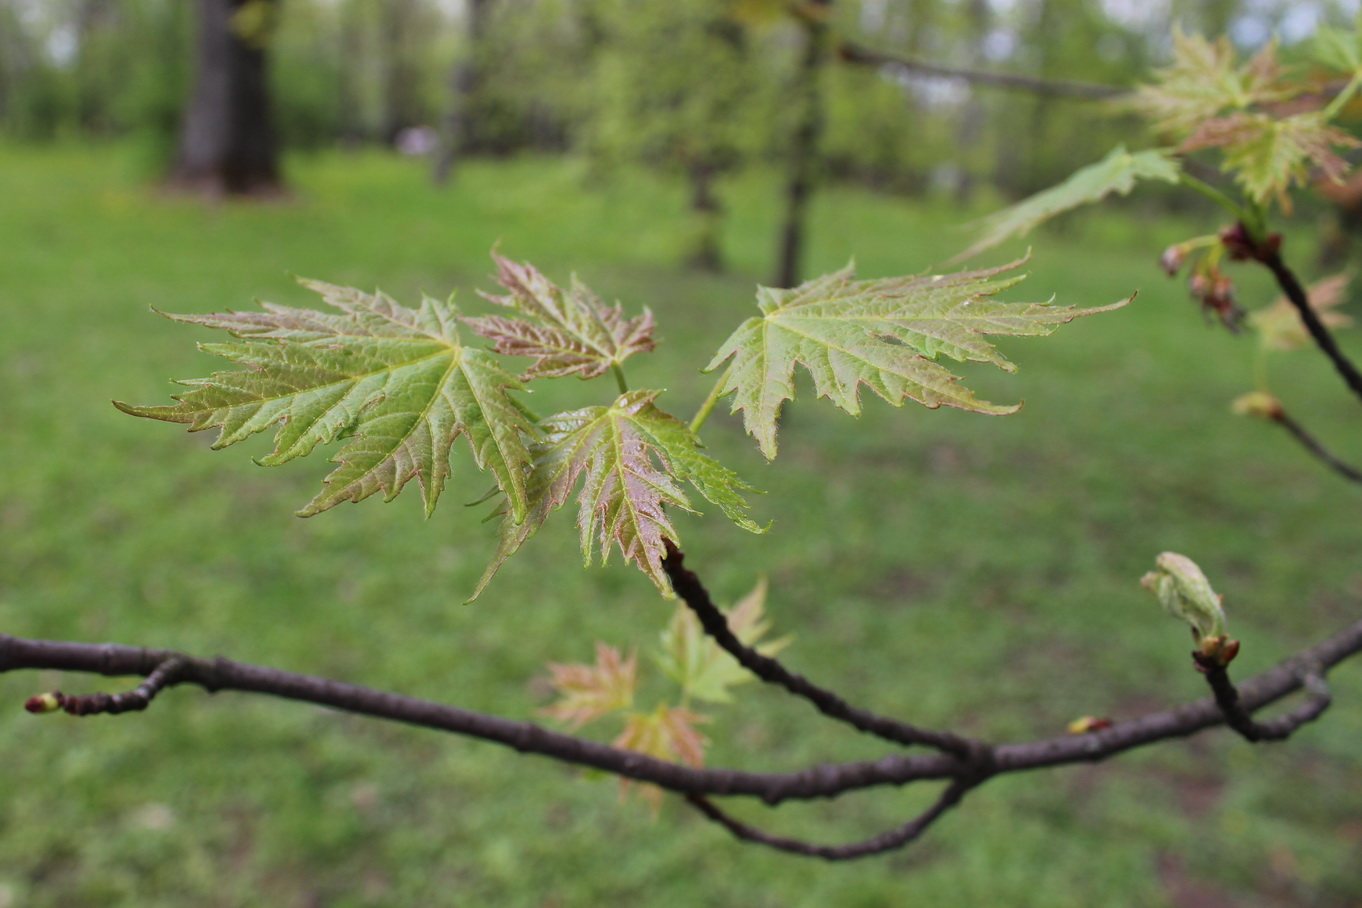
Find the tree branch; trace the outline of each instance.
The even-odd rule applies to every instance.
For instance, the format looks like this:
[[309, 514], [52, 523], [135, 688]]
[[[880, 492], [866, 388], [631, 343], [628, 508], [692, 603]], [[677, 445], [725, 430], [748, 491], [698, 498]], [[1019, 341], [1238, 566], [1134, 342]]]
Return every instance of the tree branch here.
[[686, 800], [709, 819], [725, 827], [738, 839], [764, 845], [778, 850], [803, 856], [816, 857], [832, 861], [842, 861], [877, 855], [902, 848], [916, 840], [943, 814], [958, 803], [972, 786], [968, 781], [956, 780], [947, 786], [936, 802], [924, 812], [900, 827], [861, 841], [838, 846], [820, 845], [806, 841], [771, 835], [737, 820], [700, 795], [687, 795]]
[[1290, 712], [1274, 719], [1263, 722], [1256, 721], [1242, 702], [1238, 691], [1230, 679], [1226, 667], [1202, 658], [1199, 652], [1193, 651], [1193, 657], [1198, 667], [1202, 670], [1213, 693], [1217, 704], [1230, 727], [1250, 742], [1284, 740], [1300, 727], [1321, 715], [1331, 705], [1331, 695], [1326, 681], [1320, 671], [1308, 666], [1303, 668], [1301, 676], [1307, 695], [1306, 702]]
[[1129, 90], [1118, 87], [1070, 81], [1044, 79], [1022, 75], [993, 72], [946, 66], [871, 50], [844, 41], [839, 48], [839, 55], [843, 61], [855, 64], [891, 67], [913, 75], [960, 80], [974, 84], [1028, 92], [1034, 94], [1083, 100], [1108, 100], [1127, 94]]
[[1362, 401], [1362, 373], [1340, 349], [1328, 327], [1321, 321], [1309, 302], [1308, 294], [1295, 275], [1284, 262], [1280, 254], [1280, 240], [1270, 237], [1253, 245], [1249, 253], [1272, 272], [1279, 286], [1299, 315], [1307, 331], [1320, 349], [1329, 359], [1352, 392]]
[[[813, 766], [797, 772], [763, 773], [729, 769], [696, 769], [555, 732], [529, 722], [519, 722], [360, 686], [222, 659], [199, 659], [168, 650], [104, 644], [30, 640], [0, 634], [0, 673], [25, 669], [76, 671], [112, 676], [151, 675], [178, 660], [179, 665], [160, 674], [164, 687], [193, 683], [211, 692], [233, 690], [260, 693], [489, 741], [570, 764], [591, 767], [683, 794], [757, 797], [772, 806], [783, 801], [828, 798], [871, 787], [898, 786], [921, 780], [953, 780], [965, 790], [997, 774], [1101, 760], [1140, 746], [1192, 734], [1227, 722], [1224, 712], [1212, 697], [1118, 723], [1103, 731], [992, 747], [986, 751], [993, 758], [987, 766], [946, 753], [888, 755], [878, 760]], [[1318, 644], [1241, 684], [1238, 702], [1251, 713], [1313, 683], [1311, 671], [1321, 678], [1327, 669], [1362, 651], [1361, 619]], [[1304, 707], [1288, 715], [1297, 725], [1309, 720]], [[909, 826], [887, 835], [911, 833]]]
[[823, 714], [881, 739], [904, 745], [924, 745], [952, 754], [965, 761], [977, 761], [983, 758], [981, 743], [946, 732], [924, 729], [852, 706], [836, 694], [786, 669], [778, 660], [761, 654], [741, 643], [695, 573], [684, 567], [684, 553], [669, 544], [667, 554], [662, 563], [674, 590], [698, 618], [706, 633], [745, 668], [766, 683], [777, 685], [810, 702]]
[[1341, 460], [1326, 448], [1298, 422], [1279, 407], [1277, 410], [1269, 414], [1268, 418], [1281, 425], [1295, 437], [1306, 450], [1338, 474], [1354, 482], [1362, 483], [1362, 471]]

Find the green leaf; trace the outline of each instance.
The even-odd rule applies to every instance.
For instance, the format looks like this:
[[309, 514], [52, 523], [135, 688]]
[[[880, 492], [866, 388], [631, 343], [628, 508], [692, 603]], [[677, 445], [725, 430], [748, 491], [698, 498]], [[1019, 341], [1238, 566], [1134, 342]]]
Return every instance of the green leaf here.
[[1024, 236], [1037, 226], [1060, 214], [1083, 205], [1097, 202], [1113, 193], [1128, 195], [1139, 180], [1158, 180], [1170, 183], [1178, 183], [1181, 170], [1180, 164], [1168, 149], [1154, 149], [1131, 153], [1119, 145], [1101, 161], [1078, 170], [1063, 182], [1028, 198], [1017, 204], [984, 219], [982, 233], [978, 241], [954, 260], [961, 260], [993, 247], [1010, 238]]
[[[729, 702], [732, 698], [728, 688], [750, 681], [754, 677], [705, 633], [694, 613], [684, 603], [678, 604], [676, 612], [661, 638], [662, 647], [657, 656], [658, 665], [682, 687], [684, 696], [710, 702]], [[730, 627], [741, 642], [765, 655], [774, 655], [790, 643], [788, 637], [762, 644], [758, 643], [770, 629], [763, 612], [768, 585], [764, 579], [745, 597], [725, 614]]]
[[620, 305], [607, 306], [574, 277], [567, 292], [552, 283], [529, 264], [519, 264], [493, 254], [498, 270], [498, 282], [510, 292], [505, 296], [483, 295], [487, 300], [519, 312], [527, 318], [492, 316], [463, 319], [476, 333], [494, 342], [497, 353], [533, 357], [535, 361], [521, 378], [526, 381], [541, 377], [557, 377], [575, 374], [584, 380], [599, 376], [635, 353], [646, 352], [656, 346], [652, 336], [654, 321], [650, 311], [625, 321]]
[[699, 451], [697, 438], [682, 422], [653, 405], [660, 391], [634, 391], [622, 395], [609, 407], [598, 406], [553, 415], [540, 423], [541, 441], [533, 446], [534, 461], [527, 483], [529, 511], [523, 522], [508, 513], [503, 520], [498, 550], [471, 598], [477, 598], [503, 562], [537, 531], [551, 512], [563, 507], [580, 481], [577, 522], [585, 565], [591, 564], [597, 551], [604, 565], [613, 544], [628, 562], [633, 562], [668, 596], [671, 590], [661, 563], [667, 542], [680, 543], [666, 510], [668, 506], [695, 512], [680, 484], [687, 481], [741, 527], [755, 533], [764, 531], [743, 514], [747, 506], [740, 493], [753, 490], [736, 475]]
[[1214, 592], [1208, 580], [1198, 565], [1188, 557], [1173, 552], [1165, 552], [1156, 557], [1156, 568], [1142, 577], [1141, 584], [1156, 594], [1168, 614], [1186, 622], [1191, 626], [1198, 641], [1208, 637], [1219, 637], [1225, 635], [1225, 617], [1221, 604], [1222, 597]]
[[1016, 369], [983, 335], [1041, 336], [1076, 318], [1119, 308], [1130, 300], [1092, 309], [991, 301], [989, 297], [1020, 282], [1022, 276], [994, 279], [1020, 266], [1020, 260], [998, 268], [932, 276], [928, 275], [856, 281], [851, 266], [788, 290], [759, 288], [758, 303], [763, 315], [746, 320], [724, 344], [704, 371], [712, 371], [731, 358], [721, 394], [736, 392], [731, 412], [743, 411], [744, 424], [769, 461], [777, 455], [777, 422], [783, 402], [794, 397], [793, 373], [797, 362], [812, 374], [816, 392], [853, 416], [860, 412], [859, 390], [862, 384], [896, 407], [908, 397], [932, 409], [944, 405], [990, 414], [1009, 414], [1021, 405], [996, 405], [976, 398], [951, 372], [934, 360], [942, 354], [959, 361], [989, 362], [1009, 372]]
[[1224, 168], [1232, 172], [1249, 197], [1260, 204], [1281, 195], [1294, 183], [1305, 184], [1311, 176], [1310, 165], [1316, 166], [1329, 179], [1340, 181], [1349, 168], [1348, 163], [1334, 151], [1335, 147], [1352, 148], [1361, 144], [1356, 138], [1329, 124], [1322, 112], [1307, 112], [1278, 119], [1264, 114], [1240, 113], [1207, 121], [1199, 126], [1182, 145], [1184, 152], [1214, 147], [1224, 148]]
[[1362, 30], [1356, 22], [1353, 28], [1345, 29], [1324, 25], [1318, 27], [1310, 44], [1310, 49], [1314, 58], [1325, 65], [1341, 71], [1351, 76], [1362, 75]]
[[1133, 104], [1146, 115], [1159, 130], [1181, 137], [1226, 110], [1244, 110], [1256, 104], [1287, 99], [1299, 90], [1280, 84], [1281, 69], [1276, 60], [1275, 44], [1268, 44], [1243, 66], [1237, 66], [1235, 51], [1228, 38], [1222, 37], [1214, 42], [1174, 29], [1174, 63], [1159, 73], [1157, 83], [1139, 88]]
[[478, 468], [491, 471], [510, 504], [512, 519], [523, 519], [528, 507], [526, 480], [530, 458], [525, 437], [533, 430], [508, 392], [521, 389], [520, 381], [504, 370], [491, 353], [461, 345], [456, 329], [457, 311], [452, 304], [426, 298], [417, 310], [403, 307], [382, 293], [372, 294], [313, 281], [301, 281], [340, 312], [328, 313], [262, 303], [263, 312], [168, 316], [174, 320], [226, 330], [241, 342], [203, 345], [203, 349], [250, 368], [179, 382], [195, 389], [176, 398], [178, 404], [157, 408], [115, 404], [129, 414], [188, 424], [191, 431], [220, 428], [214, 448], [225, 447], [277, 426], [274, 452], [258, 461], [273, 466], [308, 454], [317, 446], [345, 437], [350, 441], [331, 459], [339, 465], [325, 480], [326, 487], [299, 514], [308, 517], [344, 501], [359, 501], [381, 491], [391, 501], [413, 477], [422, 485], [426, 514], [432, 513], [449, 472], [449, 454], [456, 438], [466, 436]]

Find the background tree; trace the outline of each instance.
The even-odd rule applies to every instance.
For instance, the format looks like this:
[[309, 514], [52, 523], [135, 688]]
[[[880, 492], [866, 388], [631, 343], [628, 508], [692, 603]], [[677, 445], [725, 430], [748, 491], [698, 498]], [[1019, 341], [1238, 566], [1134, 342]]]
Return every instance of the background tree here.
[[199, 3], [193, 88], [184, 114], [171, 182], [180, 187], [210, 195], [275, 193], [281, 188], [278, 139], [274, 124], [267, 63], [269, 46], [275, 32], [279, 6], [276, 0], [205, 0]]

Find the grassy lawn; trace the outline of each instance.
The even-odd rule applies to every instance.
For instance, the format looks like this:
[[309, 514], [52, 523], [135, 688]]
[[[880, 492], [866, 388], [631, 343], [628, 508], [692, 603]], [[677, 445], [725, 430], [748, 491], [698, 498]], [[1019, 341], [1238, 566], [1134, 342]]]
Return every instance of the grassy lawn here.
[[[485, 490], [462, 450], [439, 512], [424, 522], [416, 495], [295, 519], [329, 468], [321, 457], [267, 471], [251, 464], [265, 440], [210, 454], [208, 436], [122, 416], [108, 401], [164, 402], [178, 379], [218, 368], [193, 342], [217, 339], [147, 311], [208, 312], [269, 301], [313, 305], [291, 274], [385, 290], [409, 304], [424, 290], [479, 308], [494, 246], [563, 280], [572, 269], [604, 297], [655, 310], [664, 343], [630, 373], [635, 387], [665, 387], [672, 409], [689, 417], [710, 386], [697, 370], [749, 309], [774, 245], [774, 180], [755, 176], [728, 188], [730, 274], [703, 277], [678, 270], [683, 192], [635, 175], [588, 190], [582, 169], [565, 162], [470, 163], [446, 191], [431, 190], [420, 167], [391, 158], [326, 156], [292, 162], [296, 198], [279, 204], [214, 206], [156, 195], [116, 151], [0, 149], [0, 413], [0, 629], [12, 634], [171, 647], [315, 673], [527, 719], [546, 703], [545, 662], [589, 660], [593, 641], [649, 645], [671, 612], [639, 573], [619, 565], [582, 571], [568, 514], [560, 514], [505, 567], [477, 605], [461, 606], [495, 547], [490, 526], [460, 504]], [[618, 805], [615, 784], [492, 746], [257, 698], [177, 690], [142, 715], [79, 721], [22, 714], [22, 699], [44, 689], [88, 690], [94, 678], [1, 675], [0, 908], [39, 906], [1048, 906], [1350, 906], [1362, 899], [1362, 672], [1347, 663], [1334, 673], [1335, 708], [1287, 744], [1253, 748], [1221, 730], [1100, 765], [994, 780], [902, 855], [833, 867], [746, 847], [673, 802], [656, 819], [637, 802]], [[755, 511], [772, 532], [753, 537], [716, 518], [680, 522], [690, 561], [721, 600], [734, 601], [764, 573], [777, 632], [794, 634], [788, 664], [869, 707], [1000, 741], [1052, 735], [1083, 713], [1124, 718], [1206, 693], [1187, 661], [1188, 639], [1136, 582], [1163, 549], [1197, 558], [1226, 598], [1242, 678], [1346, 622], [1362, 601], [1362, 497], [1268, 426], [1230, 415], [1227, 402], [1253, 385], [1254, 340], [1210, 328], [1153, 262], [1166, 242], [1215, 227], [1088, 215], [1038, 239], [1029, 280], [1008, 297], [1098, 305], [1141, 290], [1131, 307], [1003, 348], [1022, 370], [964, 369], [984, 398], [1027, 403], [1007, 419], [868, 402], [859, 424], [805, 392], [782, 425], [780, 458], [768, 466], [726, 412], [705, 426], [712, 453], [766, 491]], [[916, 272], [942, 263], [967, 242], [958, 211], [838, 189], [816, 199], [809, 272], [832, 270], [854, 255], [864, 276]], [[755, 685], [710, 726], [713, 765], [779, 770], [886, 751]], [[872, 791], [834, 803], [734, 810], [781, 832], [838, 842], [899, 824], [927, 793]], [[1268, 371], [1291, 410], [1346, 456], [1362, 457], [1356, 408], [1320, 358], [1299, 352], [1273, 358]], [[597, 388], [566, 381], [545, 394], [553, 403], [596, 403]], [[1244, 274], [1243, 299], [1266, 300], [1266, 284]]]

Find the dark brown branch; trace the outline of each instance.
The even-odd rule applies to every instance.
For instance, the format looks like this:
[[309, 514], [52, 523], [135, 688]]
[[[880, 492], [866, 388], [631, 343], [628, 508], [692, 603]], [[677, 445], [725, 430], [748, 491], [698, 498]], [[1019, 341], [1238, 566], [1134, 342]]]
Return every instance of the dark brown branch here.
[[684, 553], [669, 545], [667, 554], [662, 563], [674, 590], [697, 617], [706, 633], [745, 668], [766, 683], [777, 685], [809, 701], [822, 713], [868, 734], [902, 745], [924, 745], [953, 754], [965, 761], [986, 760], [986, 747], [981, 743], [946, 732], [924, 729], [852, 706], [836, 694], [812, 683], [802, 676], [789, 671], [778, 660], [761, 654], [741, 643], [695, 573], [684, 566]]
[[1105, 100], [1128, 94], [1130, 90], [1112, 86], [1061, 80], [1053, 80], [1027, 76], [946, 66], [866, 49], [853, 44], [843, 43], [838, 50], [843, 61], [855, 64], [890, 67], [914, 75], [963, 81], [973, 84], [1022, 91], [1033, 94], [1082, 100]]
[[1268, 417], [1286, 429], [1314, 456], [1341, 476], [1354, 482], [1362, 483], [1362, 471], [1344, 462], [1327, 449], [1297, 421], [1282, 410], [1279, 409]]
[[145, 710], [160, 691], [178, 682], [179, 675], [185, 668], [185, 660], [178, 656], [171, 656], [156, 667], [137, 688], [131, 691], [112, 695], [102, 692], [62, 698], [61, 708], [70, 715], [83, 716], [103, 713], [114, 714]]
[[885, 785], [900, 785], [923, 779], [948, 779], [964, 773], [966, 766], [948, 754], [894, 755], [879, 760], [816, 766], [791, 773], [761, 773], [722, 769], [695, 769], [546, 729], [536, 723], [516, 721], [428, 701], [341, 682], [228, 660], [195, 658], [167, 650], [138, 648], [116, 644], [96, 644], [22, 639], [0, 634], [0, 673], [28, 668], [86, 672], [110, 676], [149, 675], [173, 658], [183, 660], [170, 685], [194, 684], [214, 693], [231, 690], [264, 694], [498, 743], [523, 753], [536, 753], [570, 764], [598, 769], [681, 793], [756, 797], [768, 803], [834, 797], [849, 791]]
[[1251, 248], [1252, 255], [1272, 272], [1279, 286], [1297, 312], [1311, 337], [1332, 363], [1349, 388], [1358, 398], [1362, 400], [1362, 373], [1340, 349], [1328, 327], [1321, 320], [1310, 304], [1307, 292], [1295, 275], [1286, 265], [1280, 255], [1280, 240], [1270, 237]]
[[1194, 652], [1193, 657], [1204, 673], [1215, 699], [1229, 726], [1250, 742], [1284, 740], [1305, 724], [1319, 717], [1331, 704], [1331, 695], [1327, 684], [1320, 672], [1308, 666], [1302, 670], [1302, 682], [1307, 694], [1306, 702], [1288, 713], [1270, 720], [1256, 721], [1241, 700], [1239, 692], [1229, 677], [1227, 668], [1199, 658], [1199, 653]]
[[[921, 780], [967, 780], [972, 786], [989, 775], [1101, 760], [1140, 746], [1192, 734], [1226, 722], [1216, 700], [1207, 698], [1117, 724], [1103, 731], [993, 747], [991, 765], [985, 768], [948, 754], [890, 755], [878, 760], [816, 766], [791, 773], [763, 773], [726, 769], [693, 769], [548, 730], [543, 727], [335, 681], [218, 659], [198, 659], [170, 651], [117, 645], [28, 640], [0, 634], [0, 672], [27, 669], [78, 671], [113, 676], [150, 675], [175, 657], [184, 662], [165, 686], [192, 683], [212, 692], [234, 690], [266, 694], [499, 743], [523, 753], [537, 753], [565, 763], [591, 767], [684, 794], [750, 796], [770, 803], [835, 797], [848, 792], [879, 786], [899, 786]], [[1254, 712], [1300, 689], [1309, 670], [1323, 672], [1362, 650], [1361, 619], [1318, 644], [1239, 685], [1239, 700], [1247, 711]]]
[[819, 845], [806, 841], [771, 835], [737, 820], [723, 811], [705, 797], [698, 795], [688, 795], [686, 800], [709, 819], [723, 826], [739, 839], [760, 844], [785, 852], [834, 861], [842, 861], [877, 855], [903, 848], [917, 839], [941, 816], [960, 801], [972, 785], [968, 782], [957, 780], [948, 785], [936, 802], [919, 816], [897, 828], [861, 841], [838, 846]]

